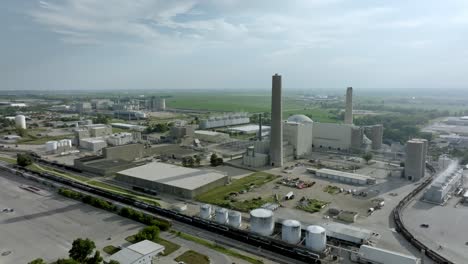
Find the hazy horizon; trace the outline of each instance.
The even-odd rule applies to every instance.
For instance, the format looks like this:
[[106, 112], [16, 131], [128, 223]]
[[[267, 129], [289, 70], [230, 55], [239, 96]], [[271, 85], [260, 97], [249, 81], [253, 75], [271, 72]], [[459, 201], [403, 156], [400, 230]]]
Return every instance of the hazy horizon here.
[[93, 0], [38, 0], [24, 1], [6, 0], [1, 3], [0, 16], [2, 40], [0, 44], [0, 91], [15, 91], [22, 90], [51, 92], [58, 91], [91, 91], [152, 90], [156, 91], [213, 90], [268, 91], [271, 85], [271, 75], [277, 72], [282, 75], [284, 90], [299, 91], [325, 90], [338, 92], [348, 86], [364, 91], [379, 90], [383, 92], [393, 89], [408, 94], [421, 91], [457, 92], [467, 88], [468, 76], [465, 69], [468, 62], [467, 32], [468, 20], [468, 1], [458, 0], [442, 3], [436, 0], [396, 1], [297, 0], [293, 1], [182, 0], [178, 1], [144, 0], [135, 1], [117, 0], [112, 2]]

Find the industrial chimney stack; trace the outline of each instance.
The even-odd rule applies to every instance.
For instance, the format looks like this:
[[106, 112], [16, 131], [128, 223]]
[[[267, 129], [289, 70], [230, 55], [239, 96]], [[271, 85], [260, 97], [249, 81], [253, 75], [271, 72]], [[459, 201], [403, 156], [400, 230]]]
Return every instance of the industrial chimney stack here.
[[348, 87], [346, 93], [346, 105], [344, 123], [347, 124], [353, 124], [353, 108], [352, 95], [353, 91], [352, 87]]
[[282, 115], [282, 86], [281, 75], [275, 74], [272, 78], [272, 93], [271, 116], [270, 144], [270, 165], [277, 167], [283, 167], [283, 144]]

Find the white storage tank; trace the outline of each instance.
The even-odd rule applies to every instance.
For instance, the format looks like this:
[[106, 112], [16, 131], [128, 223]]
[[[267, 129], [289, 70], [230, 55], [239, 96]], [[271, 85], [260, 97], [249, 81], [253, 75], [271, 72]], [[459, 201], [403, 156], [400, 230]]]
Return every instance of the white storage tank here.
[[273, 213], [272, 211], [267, 209], [259, 208], [260, 209], [255, 209], [250, 212], [250, 230], [255, 233], [266, 236], [269, 236], [273, 234], [274, 228], [274, 224]]
[[224, 208], [217, 208], [215, 211], [215, 221], [220, 224], [227, 224], [228, 222], [228, 210]]
[[282, 240], [288, 243], [292, 244], [296, 244], [300, 242], [301, 238], [301, 224], [299, 221], [295, 220], [284, 220], [282, 224]]
[[204, 204], [200, 206], [200, 217], [203, 219], [210, 219], [211, 217], [211, 212], [212, 208], [211, 205], [207, 204]]
[[24, 115], [17, 115], [15, 118], [15, 124], [17, 128], [27, 129], [26, 128], [26, 119]]
[[233, 227], [239, 228], [241, 226], [242, 220], [242, 216], [240, 212], [236, 211], [229, 211], [228, 216], [228, 224]]
[[58, 146], [58, 142], [56, 141], [47, 141], [45, 147], [46, 147], [46, 151], [48, 152], [57, 150]]
[[311, 225], [306, 228], [306, 247], [311, 250], [315, 252], [323, 252], [326, 248], [326, 231], [323, 227], [315, 225]]

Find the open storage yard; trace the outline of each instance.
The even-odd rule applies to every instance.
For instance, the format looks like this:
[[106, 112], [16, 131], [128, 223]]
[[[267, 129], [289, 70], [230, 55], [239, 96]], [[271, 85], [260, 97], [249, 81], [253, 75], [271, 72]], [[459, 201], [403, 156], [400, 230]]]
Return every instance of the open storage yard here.
[[[0, 263], [26, 263], [36, 258], [40, 257], [49, 262], [61, 257], [67, 257], [72, 241], [77, 238], [89, 238], [95, 242], [97, 248], [101, 249], [110, 244], [118, 246], [126, 243], [125, 238], [136, 233], [143, 225], [116, 215], [60, 196], [43, 188], [43, 186], [0, 171], [0, 185], [3, 189], [0, 193], [0, 208], [13, 208], [13, 213], [0, 212], [0, 251]], [[21, 184], [35, 186], [41, 189], [41, 195], [20, 188]]]

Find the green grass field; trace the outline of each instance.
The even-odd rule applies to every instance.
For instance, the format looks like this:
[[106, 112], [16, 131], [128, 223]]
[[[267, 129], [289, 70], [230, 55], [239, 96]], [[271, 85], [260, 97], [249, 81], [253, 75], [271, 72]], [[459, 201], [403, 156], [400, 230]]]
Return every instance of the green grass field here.
[[120, 252], [120, 249], [112, 245], [107, 245], [109, 246], [105, 246], [103, 249], [104, 252], [110, 255], [117, 253], [119, 250]]
[[187, 264], [209, 264], [210, 262], [209, 258], [205, 255], [199, 253], [192, 250], [188, 250], [181, 255], [174, 259], [175, 261], [179, 262], [183, 262]]
[[0, 156], [0, 160], [8, 163], [14, 165], [16, 164], [16, 159], [7, 157]]
[[181, 238], [194, 242], [219, 252], [233, 257], [238, 258], [253, 264], [261, 264], [264, 262], [263, 261], [241, 254], [233, 250], [223, 247], [211, 242], [185, 233], [173, 231], [170, 232], [174, 234], [175, 234]]
[[98, 181], [91, 180], [93, 181], [88, 181], [87, 184], [104, 189], [115, 192], [127, 195], [133, 198], [146, 202], [151, 203], [157, 206], [161, 206], [160, 205], [156, 200], [158, 199], [156, 198], [140, 194], [117, 186]]
[[[225, 112], [248, 112], [252, 113], [263, 112], [270, 112], [271, 108], [271, 98], [269, 94], [254, 93], [250, 94], [215, 93], [189, 93], [187, 94], [177, 94], [166, 100], [167, 104], [172, 108], [178, 108], [200, 110], [218, 111]], [[302, 102], [297, 101], [289, 97], [285, 97], [283, 100], [283, 117], [286, 118], [294, 114], [303, 114], [310, 115], [314, 121], [323, 122], [336, 122], [336, 121], [327, 109], [322, 109], [317, 106], [312, 106], [306, 105]]]
[[327, 202], [315, 199], [306, 199], [308, 200], [303, 202], [305, 203], [300, 202], [300, 204], [296, 207], [299, 209], [303, 210], [307, 212], [314, 213], [318, 212], [326, 205], [330, 203], [328, 202]]
[[243, 178], [237, 180], [233, 180], [231, 184], [213, 189], [198, 196], [195, 198], [199, 201], [207, 203], [244, 211], [248, 211], [251, 205], [255, 205], [263, 201], [248, 201], [245, 203], [242, 201], [231, 202], [229, 194], [234, 193], [238, 193], [244, 190], [248, 190], [253, 186], [260, 186], [277, 178], [277, 176], [263, 172], [255, 172], [250, 175]]

